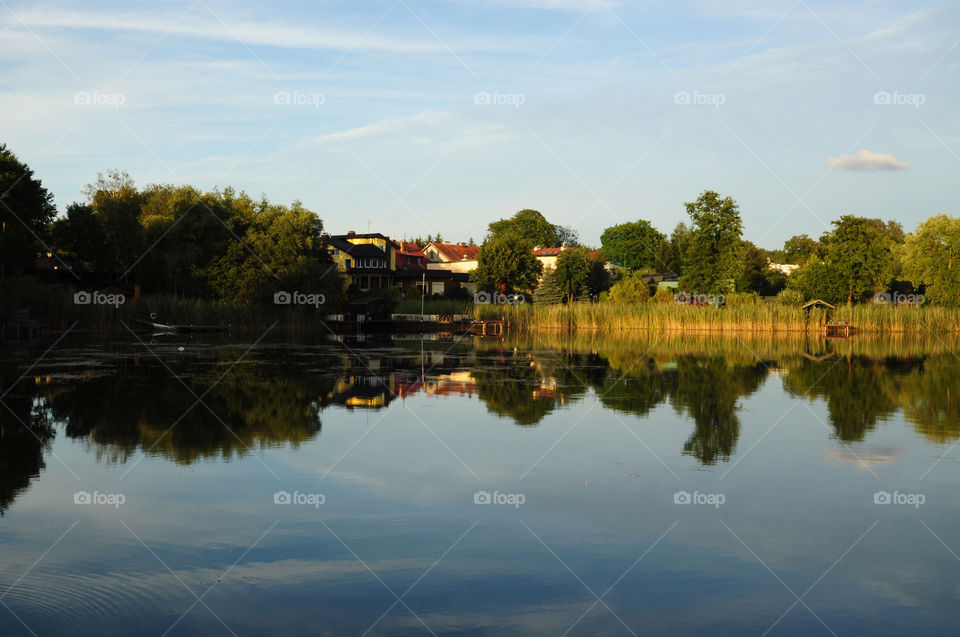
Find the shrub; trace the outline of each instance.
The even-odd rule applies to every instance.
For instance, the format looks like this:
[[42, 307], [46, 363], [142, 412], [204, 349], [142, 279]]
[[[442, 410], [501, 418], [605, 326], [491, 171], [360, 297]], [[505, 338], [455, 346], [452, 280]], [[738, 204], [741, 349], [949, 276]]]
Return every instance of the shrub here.
[[791, 288], [786, 288], [777, 294], [776, 299], [777, 303], [788, 306], [798, 306], [802, 305], [805, 299], [803, 294], [799, 291]]
[[622, 279], [612, 286], [606, 299], [608, 302], [624, 304], [639, 304], [647, 302], [650, 297], [649, 287], [640, 276], [630, 276]]
[[652, 299], [652, 302], [666, 304], [675, 302], [675, 292], [669, 288], [663, 287], [658, 287]]

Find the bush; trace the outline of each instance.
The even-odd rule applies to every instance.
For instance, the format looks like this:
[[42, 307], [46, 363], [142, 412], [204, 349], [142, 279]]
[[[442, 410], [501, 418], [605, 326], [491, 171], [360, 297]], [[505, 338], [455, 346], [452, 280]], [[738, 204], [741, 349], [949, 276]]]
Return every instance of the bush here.
[[657, 303], [666, 304], [675, 302], [675, 292], [669, 288], [663, 287], [658, 287], [652, 299], [653, 302]]
[[758, 304], [760, 301], [759, 295], [755, 292], [742, 292], [740, 293], [730, 293], [725, 296], [726, 305], [731, 307]]
[[805, 299], [803, 294], [799, 291], [791, 288], [786, 288], [777, 294], [776, 299], [777, 303], [788, 306], [798, 306], [802, 305]]
[[404, 294], [404, 298], [411, 300], [420, 300], [422, 293], [420, 288], [415, 285], [410, 285]]
[[625, 304], [637, 304], [646, 303], [650, 297], [649, 287], [640, 276], [634, 276], [625, 278], [619, 281], [611, 287], [606, 298], [606, 302]]

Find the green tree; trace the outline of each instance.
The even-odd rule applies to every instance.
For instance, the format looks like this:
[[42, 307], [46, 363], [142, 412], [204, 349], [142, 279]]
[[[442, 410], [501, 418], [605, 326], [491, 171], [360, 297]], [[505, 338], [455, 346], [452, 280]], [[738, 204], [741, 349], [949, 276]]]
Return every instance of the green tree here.
[[618, 304], [629, 304], [633, 305], [647, 302], [650, 297], [650, 292], [649, 287], [639, 274], [635, 274], [625, 277], [618, 281], [611, 287], [607, 298], [607, 302]]
[[55, 252], [63, 256], [70, 256], [80, 261], [86, 270], [101, 271], [107, 267], [105, 257], [108, 251], [106, 236], [100, 220], [89, 205], [75, 202], [67, 207], [66, 216], [56, 219], [51, 226], [51, 246]]
[[563, 294], [557, 283], [557, 279], [556, 270], [551, 267], [544, 268], [543, 275], [539, 284], [533, 294], [533, 300], [534, 304], [543, 305], [553, 305], [563, 303]]
[[558, 247], [564, 244], [572, 245], [577, 242], [576, 232], [569, 228], [552, 224], [538, 211], [524, 208], [508, 219], [502, 219], [490, 223], [488, 227], [488, 238], [492, 238], [510, 235], [521, 237], [535, 246], [548, 247]]
[[44, 235], [48, 226], [57, 214], [52, 197], [29, 167], [18, 159], [4, 144], [0, 144], [0, 280], [13, 270], [27, 267], [33, 263], [42, 246], [38, 238]]
[[557, 284], [561, 291], [569, 302], [589, 295], [588, 286], [591, 274], [592, 264], [587, 248], [580, 247], [563, 251], [557, 256], [556, 271]]
[[681, 287], [697, 294], [725, 293], [729, 291], [729, 281], [735, 274], [741, 244], [742, 222], [738, 206], [731, 197], [722, 198], [714, 191], [706, 190], [696, 201], [684, 204], [693, 224], [693, 229], [688, 251], [684, 256]]
[[666, 236], [659, 232], [647, 221], [642, 219], [637, 221], [624, 223], [606, 228], [601, 236], [602, 251], [606, 259], [632, 271], [641, 270], [647, 272], [655, 272], [658, 268], [657, 259], [660, 255], [666, 240]]
[[899, 251], [903, 268], [903, 276], [916, 287], [925, 285], [925, 295], [932, 301], [940, 304], [952, 306], [960, 305], [960, 218], [939, 214], [929, 218], [918, 226], [914, 233], [908, 235]]
[[127, 173], [112, 169], [105, 174], [99, 172], [96, 183], [86, 185], [83, 191], [90, 205], [99, 219], [107, 241], [106, 264], [109, 269], [118, 274], [124, 273], [141, 259], [147, 248], [144, 239], [140, 216], [144, 195], [138, 191], [132, 179]]
[[783, 250], [785, 254], [786, 263], [802, 265], [812, 258], [822, 258], [826, 251], [825, 246], [818, 241], [805, 234], [802, 234], [793, 236], [785, 241]]
[[889, 235], [878, 229], [872, 220], [851, 215], [845, 215], [833, 222], [834, 229], [830, 236], [827, 258], [829, 264], [843, 280], [848, 304], [861, 300], [865, 295], [885, 288], [892, 276], [895, 260], [891, 251], [893, 243]]
[[477, 260], [477, 267], [471, 274], [471, 279], [481, 290], [494, 291], [501, 287], [508, 293], [518, 292], [526, 293], [536, 286], [543, 266], [532, 253], [532, 247], [530, 241], [510, 234], [489, 237], [482, 245]]

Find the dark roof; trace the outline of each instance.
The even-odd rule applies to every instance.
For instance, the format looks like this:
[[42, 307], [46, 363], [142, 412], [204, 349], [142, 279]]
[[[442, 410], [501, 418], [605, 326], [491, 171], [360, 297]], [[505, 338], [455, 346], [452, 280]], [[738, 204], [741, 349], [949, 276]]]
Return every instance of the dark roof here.
[[801, 309], [809, 309], [813, 307], [827, 307], [834, 310], [837, 308], [835, 306], [820, 299], [815, 299], [803, 305]]
[[326, 245], [336, 248], [343, 252], [355, 257], [367, 258], [371, 257], [376, 258], [382, 258], [386, 256], [385, 251], [372, 244], [354, 244], [342, 238], [342, 236], [331, 236], [324, 239]]

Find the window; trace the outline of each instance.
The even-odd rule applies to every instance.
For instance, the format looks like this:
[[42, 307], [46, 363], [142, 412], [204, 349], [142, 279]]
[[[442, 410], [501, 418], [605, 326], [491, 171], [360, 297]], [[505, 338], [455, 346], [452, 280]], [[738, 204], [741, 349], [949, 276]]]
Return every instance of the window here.
[[345, 259], [345, 268], [350, 269], [352, 266], [352, 260], [348, 258], [349, 259]]

